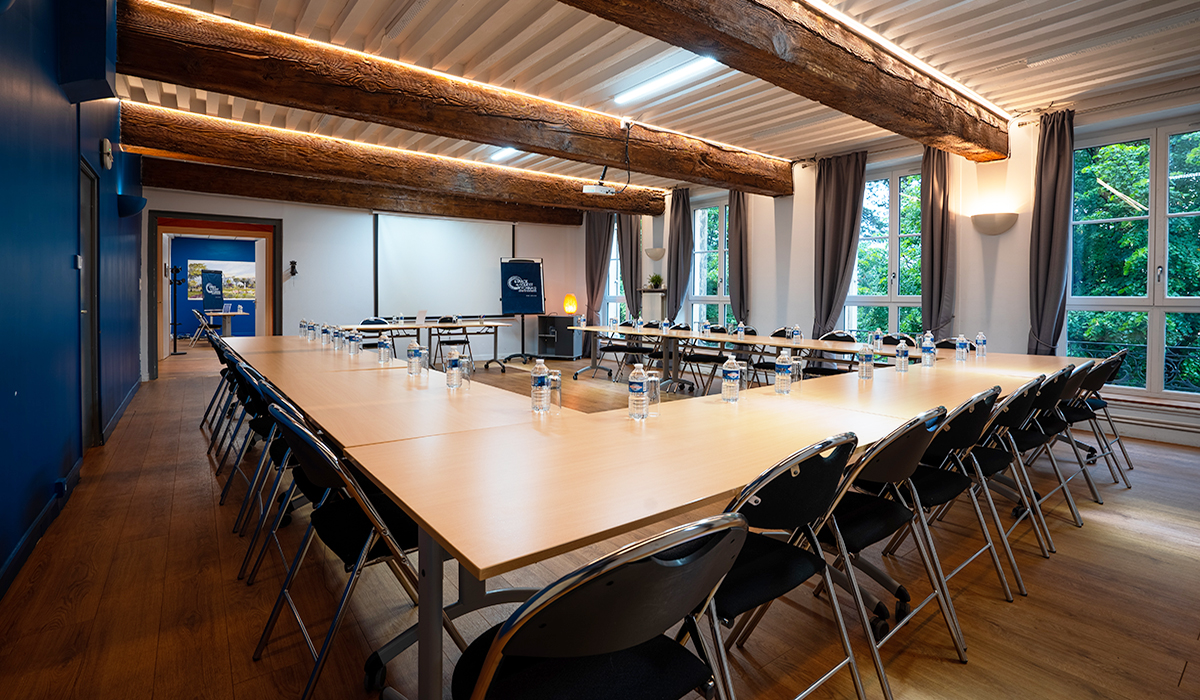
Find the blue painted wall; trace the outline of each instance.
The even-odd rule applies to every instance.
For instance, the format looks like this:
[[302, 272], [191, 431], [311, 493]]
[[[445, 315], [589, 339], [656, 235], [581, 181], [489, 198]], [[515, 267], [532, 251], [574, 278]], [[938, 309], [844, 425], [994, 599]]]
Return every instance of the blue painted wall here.
[[5, 590], [33, 544], [64, 502], [56, 496], [56, 482], [69, 476], [82, 459], [80, 398], [79, 277], [72, 257], [79, 253], [79, 162], [83, 156], [99, 176], [99, 299], [101, 426], [110, 430], [138, 385], [138, 292], [140, 217], [117, 218], [116, 193], [141, 194], [138, 158], [117, 153], [114, 169], [105, 171], [99, 164], [99, 139], [104, 136], [118, 143], [117, 103], [114, 99], [72, 106], [58, 85], [54, 1], [18, 0], [0, 19], [0, 213], [0, 261], [5, 271], [5, 297], [0, 317], [14, 338], [0, 345], [0, 451], [0, 589]]
[[[239, 261], [253, 262], [255, 258], [255, 245], [253, 241], [228, 240], [177, 236], [171, 242], [171, 265], [181, 267], [186, 273], [188, 260]], [[253, 336], [255, 332], [255, 317], [256, 309], [254, 300], [225, 299], [235, 311], [240, 304], [249, 315], [232, 317], [232, 336]], [[180, 325], [178, 333], [191, 337], [198, 325], [191, 309], [202, 310], [202, 300], [187, 301], [185, 288], [181, 286], [179, 291], [178, 308]], [[172, 300], [168, 298], [163, 301], [168, 306]], [[218, 317], [216, 327], [220, 326]]]

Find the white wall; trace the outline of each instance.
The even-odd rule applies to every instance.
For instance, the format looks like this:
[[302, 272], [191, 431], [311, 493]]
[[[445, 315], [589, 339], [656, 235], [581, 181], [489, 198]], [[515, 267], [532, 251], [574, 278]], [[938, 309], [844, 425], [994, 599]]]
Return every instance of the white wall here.
[[[373, 216], [369, 211], [145, 188], [149, 211], [282, 219], [282, 279], [283, 333], [293, 334], [301, 317], [329, 323], [354, 323], [372, 315], [374, 307]], [[544, 258], [548, 312], [561, 314], [563, 297], [570, 292], [585, 300], [583, 237], [582, 227], [517, 224], [516, 256]], [[448, 260], [430, 260], [426, 280], [413, 280], [419, 284], [446, 284], [453, 274]], [[514, 320], [514, 327], [500, 331], [500, 356], [520, 350], [519, 320]], [[536, 319], [532, 317], [526, 321], [527, 351], [536, 352]], [[491, 338], [472, 346], [478, 360], [492, 357]], [[297, 262], [298, 274], [293, 277], [285, 272], [291, 259]], [[142, 378], [148, 378], [143, 356]]]

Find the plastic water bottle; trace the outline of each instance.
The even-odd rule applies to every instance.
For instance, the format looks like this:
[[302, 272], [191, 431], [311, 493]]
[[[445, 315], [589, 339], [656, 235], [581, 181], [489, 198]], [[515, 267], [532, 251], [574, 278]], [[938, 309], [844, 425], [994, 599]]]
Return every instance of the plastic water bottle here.
[[908, 372], [909, 349], [905, 340], [901, 340], [897, 347], [896, 353], [896, 372]]
[[796, 341], [803, 340], [804, 336], [799, 324], [795, 324], [792, 329], [791, 340]]
[[315, 340], [316, 336], [316, 327], [315, 322], [311, 321], [307, 324], [306, 333], [306, 338], [309, 342]]
[[334, 326], [332, 337], [333, 349], [336, 350], [340, 350], [343, 345], [343, 333], [340, 327]]
[[407, 372], [409, 376], [416, 376], [420, 374], [421, 369], [420, 346], [414, 338], [407, 347]]
[[542, 359], [535, 359], [535, 365], [531, 373], [531, 405], [534, 413], [544, 413], [549, 411], [550, 403], [549, 371]]
[[876, 328], [871, 335], [873, 351], [881, 351], [883, 348], [883, 334], [880, 328]]
[[787, 348], [782, 348], [777, 357], [775, 363], [775, 379], [774, 383], [775, 393], [785, 395], [790, 393], [792, 381], [792, 373], [793, 365], [790, 352]]
[[321, 344], [324, 346], [330, 344], [331, 340], [331, 330], [328, 324], [322, 324], [321, 333]]
[[985, 358], [987, 354], [987, 339], [984, 333], [981, 330], [977, 335], [975, 340], [976, 346], [976, 358]]
[[922, 367], [933, 367], [936, 360], [936, 348], [932, 337], [932, 333], [927, 333], [924, 337], [922, 341], [921, 351], [922, 355]]
[[705, 320], [702, 326], [702, 334], [705, 338], [711, 336], [711, 332], [712, 324], [706, 320]]
[[617, 328], [617, 321], [615, 317], [610, 317], [608, 321], [609, 334], [615, 333]]
[[736, 333], [738, 339], [743, 340], [745, 336], [745, 326], [743, 322], [739, 321], [737, 326]]
[[858, 377], [860, 380], [873, 379], [874, 359], [874, 354], [873, 350], [869, 345], [864, 344], [860, 346], [858, 357]]
[[446, 384], [448, 388], [454, 389], [460, 387], [462, 382], [462, 371], [460, 365], [460, 359], [458, 351], [450, 349], [446, 363]]
[[956, 339], [955, 352], [955, 357], [956, 361], [966, 361], [968, 357], [968, 342], [964, 334], [960, 334]]
[[387, 364], [391, 362], [393, 358], [391, 343], [390, 339], [382, 335], [378, 343], [379, 363], [382, 364]]
[[635, 420], [642, 420], [647, 417], [648, 409], [648, 398], [646, 392], [646, 384], [647, 376], [642, 363], [636, 363], [628, 381], [628, 407], [629, 417]]
[[348, 347], [348, 353], [351, 355], [358, 355], [361, 351], [361, 337], [357, 332], [352, 332], [349, 338]]
[[307, 338], [307, 331], [308, 323], [305, 319], [301, 319], [299, 323], [300, 324], [299, 331], [299, 337], [303, 338]]
[[642, 331], [644, 326], [644, 322], [642, 317], [640, 313], [635, 323], [635, 329], [638, 331]]
[[726, 361], [722, 367], [722, 401], [733, 403], [738, 402], [740, 385], [740, 369], [736, 360], [731, 355]]

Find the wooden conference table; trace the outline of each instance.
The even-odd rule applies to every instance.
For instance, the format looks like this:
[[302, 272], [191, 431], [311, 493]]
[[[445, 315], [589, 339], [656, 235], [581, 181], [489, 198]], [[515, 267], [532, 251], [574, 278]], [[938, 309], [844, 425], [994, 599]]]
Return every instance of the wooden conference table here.
[[222, 337], [227, 338], [231, 337], [231, 323], [232, 317], [249, 315], [249, 313], [244, 311], [204, 311], [203, 314], [209, 317], [209, 323], [213, 322], [214, 317], [219, 317], [221, 320], [221, 333]]
[[[494, 362], [500, 366], [502, 372], [506, 372], [506, 363], [498, 356], [498, 328], [512, 325], [504, 322], [473, 320], [465, 320], [454, 323], [441, 323], [435, 322], [387, 324], [363, 324], [342, 326], [342, 330], [353, 330], [358, 332], [377, 333], [387, 332], [392, 340], [397, 357], [403, 357], [404, 353], [394, 342], [399, 338], [408, 336], [408, 331], [412, 331], [419, 345], [421, 341], [421, 331], [426, 330], [426, 348], [432, 344], [433, 329], [462, 329], [466, 335], [493, 335], [493, 358], [484, 363], [485, 369]], [[473, 332], [467, 329], [478, 329]]]
[[[488, 605], [524, 601], [532, 589], [486, 590], [486, 579], [708, 505], [721, 505], [762, 471], [807, 445], [841, 432], [856, 432], [862, 447], [877, 441], [921, 411], [940, 405], [951, 408], [996, 384], [1008, 393], [1033, 376], [1070, 364], [1070, 358], [1038, 358], [1036, 366], [999, 354], [965, 363], [943, 361], [933, 368], [914, 367], [905, 374], [882, 368], [867, 382], [852, 374], [803, 381], [789, 396], [776, 395], [771, 386], [748, 390], [735, 405], [711, 396], [662, 403], [658, 417], [638, 422], [629, 420], [624, 409], [586, 415], [565, 409], [557, 416], [532, 415], [527, 397], [476, 383], [468, 392], [446, 390], [441, 373], [431, 372], [426, 380], [409, 379], [402, 362], [380, 366], [373, 352], [351, 357], [299, 338], [231, 338], [229, 346], [271, 381], [345, 449], [348, 457], [419, 524], [420, 596], [423, 601], [443, 600], [442, 566], [427, 566], [449, 555], [458, 562], [459, 600], [445, 609], [452, 618]], [[417, 641], [419, 700], [442, 698], [443, 636], [440, 611], [433, 605], [418, 606], [418, 623], [368, 658], [368, 674]]]

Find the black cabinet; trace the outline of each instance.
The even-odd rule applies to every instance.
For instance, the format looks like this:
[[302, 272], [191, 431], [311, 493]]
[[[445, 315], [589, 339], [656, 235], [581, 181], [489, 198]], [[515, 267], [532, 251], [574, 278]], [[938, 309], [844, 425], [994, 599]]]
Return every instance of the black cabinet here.
[[549, 359], [579, 359], [583, 353], [582, 347], [583, 343], [582, 331], [571, 330], [570, 326], [577, 324], [577, 316], [547, 316], [538, 316], [538, 356]]

